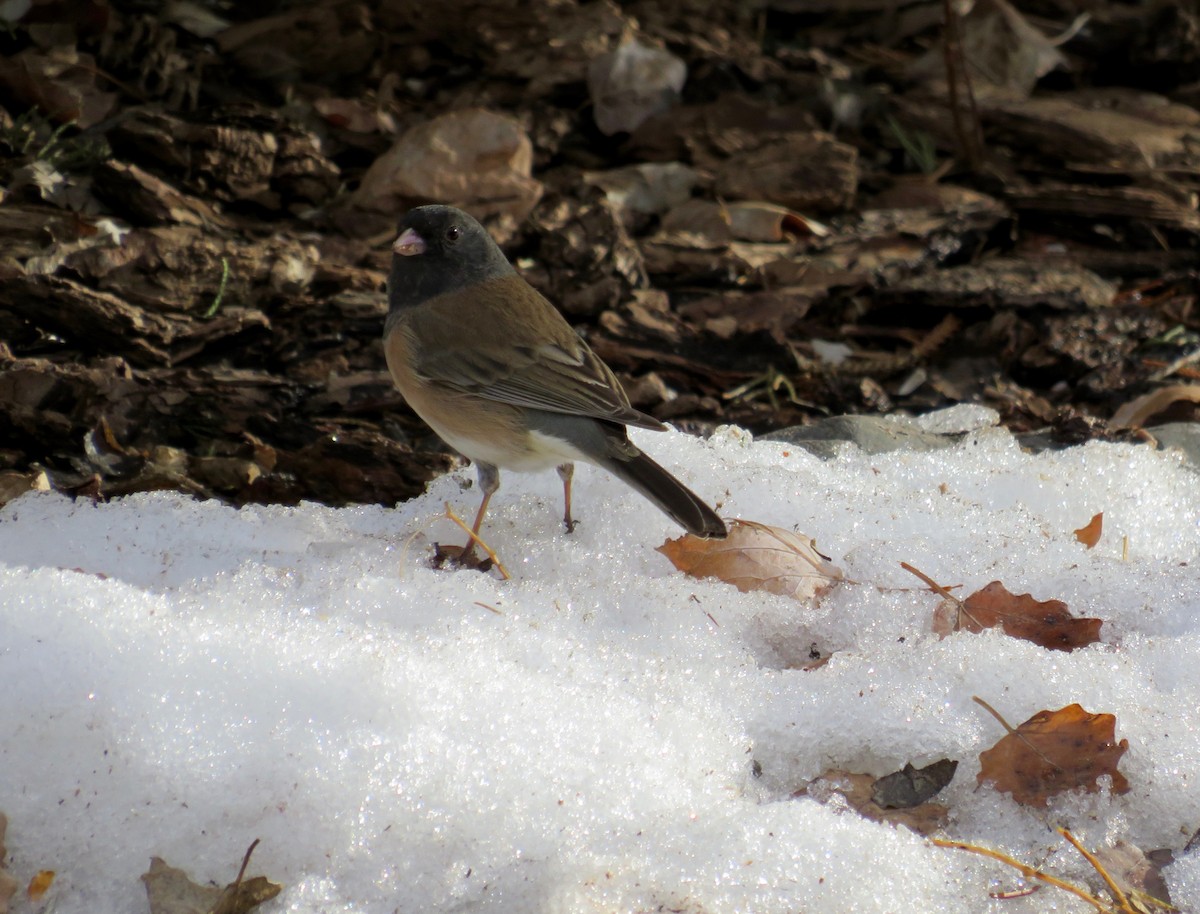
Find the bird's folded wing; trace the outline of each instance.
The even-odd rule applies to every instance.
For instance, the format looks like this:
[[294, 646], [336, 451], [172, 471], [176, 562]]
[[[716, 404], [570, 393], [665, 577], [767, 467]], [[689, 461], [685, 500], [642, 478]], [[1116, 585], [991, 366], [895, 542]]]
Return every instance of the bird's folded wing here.
[[[421, 323], [414, 336], [427, 342], [417, 354], [414, 367], [418, 374], [429, 381], [510, 405], [602, 419], [653, 429], [665, 428], [659, 421], [634, 409], [611, 371], [560, 317], [561, 327], [518, 328], [498, 326], [470, 328], [451, 326], [419, 311], [410, 315], [410, 320]], [[439, 345], [429, 346], [430, 332], [442, 337]]]

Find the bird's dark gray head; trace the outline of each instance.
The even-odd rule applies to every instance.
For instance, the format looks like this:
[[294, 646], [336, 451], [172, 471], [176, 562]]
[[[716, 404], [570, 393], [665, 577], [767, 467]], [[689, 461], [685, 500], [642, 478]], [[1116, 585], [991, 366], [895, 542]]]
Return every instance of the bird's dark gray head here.
[[393, 244], [393, 257], [388, 286], [390, 312], [414, 307], [432, 298], [457, 291], [475, 284], [514, 272], [512, 266], [481, 224], [465, 212], [449, 206], [431, 205], [412, 209], [401, 219], [398, 236]]

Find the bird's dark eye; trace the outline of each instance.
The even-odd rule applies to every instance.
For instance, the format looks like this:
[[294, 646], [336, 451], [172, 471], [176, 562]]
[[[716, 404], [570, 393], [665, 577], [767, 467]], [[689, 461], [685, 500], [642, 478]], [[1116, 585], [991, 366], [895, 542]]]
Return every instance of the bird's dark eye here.
[[462, 232], [461, 228], [455, 224], [446, 229], [445, 236], [446, 241], [452, 244], [458, 241], [461, 236]]

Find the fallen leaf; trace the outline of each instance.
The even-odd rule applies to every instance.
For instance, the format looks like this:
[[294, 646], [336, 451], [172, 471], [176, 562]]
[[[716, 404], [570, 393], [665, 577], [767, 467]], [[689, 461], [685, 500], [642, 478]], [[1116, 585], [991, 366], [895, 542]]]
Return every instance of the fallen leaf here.
[[4, 813], [0, 811], [0, 914], [8, 914], [9, 908], [9, 901], [19, 887], [17, 881], [5, 867], [5, 863], [8, 858], [5, 843], [5, 838], [7, 827], [7, 818]]
[[666, 50], [640, 43], [632, 34], [626, 34], [615, 50], [596, 57], [589, 63], [587, 75], [588, 90], [593, 103], [595, 123], [602, 133], [609, 136], [621, 132], [631, 132], [652, 116], [668, 109], [679, 101], [680, 94], [687, 77], [687, 66], [683, 60]]
[[149, 871], [140, 877], [146, 886], [151, 914], [209, 914], [223, 893], [217, 886], [201, 886], [190, 880], [185, 871], [169, 866], [162, 858], [152, 857]]
[[[1101, 853], [1093, 854], [1067, 829], [1058, 826], [1056, 831], [1070, 843], [1092, 866], [1102, 879], [1112, 900], [1112, 905], [1086, 889], [1024, 863], [997, 850], [983, 846], [959, 841], [931, 838], [929, 843], [939, 847], [961, 850], [999, 861], [1017, 870], [1026, 880], [1034, 879], [1065, 891], [1089, 903], [1094, 909], [1102, 914], [1121, 912], [1125, 914], [1149, 914], [1152, 909], [1178, 910], [1169, 905], [1165, 905], [1142, 892], [1123, 893], [1117, 881], [1101, 859]], [[995, 899], [1009, 899], [1027, 896], [1044, 886], [1027, 884], [1023, 887], [1009, 891], [989, 892], [989, 897]]]
[[1170, 850], [1144, 853], [1138, 846], [1120, 839], [1113, 846], [1095, 851], [1094, 855], [1121, 890], [1135, 902], [1142, 905], [1140, 909], [1154, 910], [1152, 902], [1147, 901], [1147, 897], [1159, 903], [1158, 907], [1170, 903], [1169, 890], [1160, 870], [1174, 860]]
[[0, 507], [29, 491], [48, 491], [50, 487], [49, 479], [44, 470], [32, 470], [28, 472], [20, 472], [12, 470], [0, 471]]
[[781, 243], [810, 236], [825, 237], [831, 233], [828, 227], [793, 210], [775, 204], [758, 201], [723, 203], [691, 198], [675, 206], [663, 216], [661, 228], [666, 235], [693, 236], [708, 244], [727, 244], [735, 240], [765, 243]]
[[244, 914], [261, 904], [274, 898], [281, 892], [283, 886], [271, 882], [264, 877], [259, 876], [236, 883], [231, 884], [225, 888], [212, 914]]
[[729, 535], [724, 539], [703, 539], [689, 534], [666, 542], [657, 549], [680, 570], [696, 578], [714, 577], [734, 585], [740, 592], [764, 591], [804, 601], [817, 601], [835, 584], [843, 580], [841, 571], [815, 549], [815, 540], [783, 529], [744, 520], [733, 520], [729, 526]]
[[1089, 549], [1094, 548], [1100, 540], [1102, 534], [1103, 520], [1103, 511], [1094, 515], [1090, 521], [1084, 526], [1074, 531], [1077, 540]]
[[1188, 384], [1186, 385], [1170, 385], [1136, 398], [1122, 405], [1113, 415], [1111, 423], [1114, 427], [1143, 427], [1151, 423], [1153, 418], [1180, 403], [1184, 403], [1193, 405], [1200, 403], [1200, 385]]
[[785, 207], [759, 201], [731, 202], [725, 206], [728, 216], [733, 237], [739, 240], [755, 242], [782, 242], [794, 237], [827, 237], [832, 231], [824, 224]]
[[[971, 5], [959, 24], [964, 55], [971, 68], [971, 78], [976, 85], [989, 84], [1006, 88], [1023, 96], [1028, 96], [1040, 78], [1057, 68], [1066, 66], [1067, 59], [1057, 46], [1064, 38], [1047, 38], [1006, 0], [982, 0]], [[911, 65], [911, 73], [918, 78], [927, 80], [944, 78], [945, 47], [940, 44]], [[1078, 26], [1073, 26], [1065, 33], [1068, 38]]]
[[927, 802], [906, 809], [888, 809], [881, 806], [872, 799], [872, 793], [877, 780], [870, 775], [854, 773], [837, 769], [832, 769], [821, 774], [796, 794], [811, 797], [826, 806], [837, 797], [865, 818], [894, 825], [902, 825], [921, 835], [929, 835], [944, 827], [948, 819], [948, 808], [942, 804]]
[[1110, 776], [1114, 795], [1130, 790], [1127, 778], [1117, 770], [1117, 763], [1128, 748], [1128, 740], [1115, 741], [1115, 716], [1110, 714], [1091, 714], [1076, 703], [1055, 711], [1042, 710], [998, 741], [996, 745], [980, 754], [981, 770], [977, 777], [977, 783], [991, 782], [998, 791], [1010, 793], [1021, 805], [1045, 807], [1050, 797], [1066, 791], [1081, 788], [1088, 792], [1098, 792], [1097, 780], [1104, 775]]
[[1038, 601], [1029, 594], [1013, 595], [1000, 582], [995, 581], [960, 601], [954, 598], [946, 599], [934, 610], [933, 631], [943, 638], [952, 632], [965, 631], [975, 633], [998, 626], [1009, 636], [1032, 642], [1048, 649], [1068, 651], [1098, 642], [1102, 620], [1093, 618], [1077, 618], [1071, 616], [1064, 602], [1056, 600]]
[[822, 131], [789, 131], [766, 140], [756, 148], [742, 150], [716, 167], [714, 190], [722, 199], [771, 203], [799, 212], [843, 210], [856, 196], [859, 178], [858, 149]]
[[151, 914], [243, 914], [279, 894], [283, 887], [260, 876], [234, 882], [223, 888], [214, 885], [204, 886], [193, 882], [184, 870], [172, 867], [160, 858], [152, 857], [149, 871], [140, 877], [146, 886]]
[[29, 47], [15, 55], [5, 55], [0, 60], [0, 85], [27, 106], [40, 108], [53, 121], [64, 124], [72, 123], [81, 130], [96, 125], [110, 114], [117, 101], [117, 93], [101, 91], [97, 84], [97, 67], [95, 58], [72, 47], [61, 46], [43, 52]]
[[391, 115], [377, 104], [371, 104], [362, 99], [330, 97], [313, 100], [313, 107], [328, 123], [354, 133], [395, 133], [395, 123]]
[[174, 24], [198, 37], [205, 38], [212, 38], [232, 25], [230, 21], [221, 17], [194, 0], [172, 0], [166, 4], [161, 14], [163, 19]]
[[943, 789], [952, 779], [958, 767], [957, 760], [942, 759], [920, 769], [915, 768], [908, 762], [901, 770], [879, 778], [872, 787], [872, 799], [875, 804], [887, 809], [911, 808], [924, 803]]
[[629, 221], [638, 214], [660, 214], [687, 201], [699, 179], [698, 173], [690, 167], [678, 162], [662, 163], [642, 163], [604, 171], [584, 172], [582, 178], [586, 182], [602, 189], [611, 206]]
[[57, 872], [50, 870], [41, 870], [32, 877], [27, 888], [27, 896], [32, 901], [38, 901], [43, 898], [53, 883]]

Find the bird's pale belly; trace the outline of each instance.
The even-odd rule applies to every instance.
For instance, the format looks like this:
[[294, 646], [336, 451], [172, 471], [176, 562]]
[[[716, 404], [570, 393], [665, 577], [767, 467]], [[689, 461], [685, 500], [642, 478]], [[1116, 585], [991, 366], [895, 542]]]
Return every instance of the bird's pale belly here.
[[588, 461], [587, 457], [563, 440], [536, 432], [528, 432], [521, 436], [515, 436], [503, 442], [483, 439], [477, 436], [462, 436], [449, 429], [428, 423], [441, 438], [458, 452], [474, 461], [481, 461], [505, 469], [520, 472], [536, 472], [560, 465], [565, 462]]

